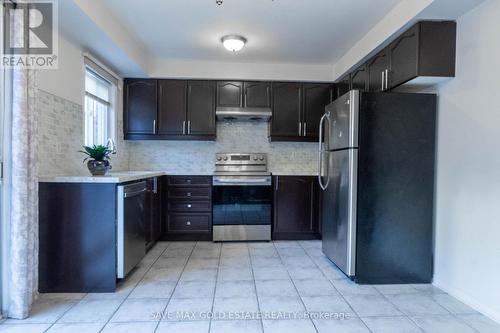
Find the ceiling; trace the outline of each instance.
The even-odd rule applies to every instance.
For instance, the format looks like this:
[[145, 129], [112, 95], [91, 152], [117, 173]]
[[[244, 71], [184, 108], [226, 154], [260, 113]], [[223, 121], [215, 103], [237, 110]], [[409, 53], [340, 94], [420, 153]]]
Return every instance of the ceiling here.
[[[141, 43], [154, 58], [233, 62], [276, 63], [333, 64], [393, 8], [401, 0], [224, 0], [222, 5], [218, 6], [214, 0], [102, 0], [115, 17], [135, 39]], [[219, 39], [226, 34], [240, 34], [248, 39], [247, 46], [240, 52], [234, 54], [224, 50]]]

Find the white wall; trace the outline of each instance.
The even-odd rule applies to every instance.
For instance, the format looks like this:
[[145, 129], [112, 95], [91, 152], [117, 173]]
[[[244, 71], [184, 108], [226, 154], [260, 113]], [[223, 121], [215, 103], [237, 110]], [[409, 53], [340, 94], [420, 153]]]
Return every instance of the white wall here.
[[500, 87], [500, 45], [499, 41], [500, 23], [500, 0], [488, 0], [458, 20], [457, 61], [456, 77], [436, 88], [439, 95], [439, 112], [437, 167], [436, 228], [435, 251], [435, 271], [434, 284], [500, 322], [500, 105], [499, 93]]

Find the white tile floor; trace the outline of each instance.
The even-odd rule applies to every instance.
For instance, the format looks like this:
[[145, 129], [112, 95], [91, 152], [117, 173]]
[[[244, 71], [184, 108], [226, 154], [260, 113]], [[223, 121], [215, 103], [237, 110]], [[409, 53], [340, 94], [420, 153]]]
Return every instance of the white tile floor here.
[[[160, 242], [147, 255], [136, 270], [120, 284], [117, 293], [95, 294], [45, 294], [40, 296], [35, 305], [31, 317], [22, 321], [10, 319], [0, 323], [0, 332], [47, 333], [76, 332], [80, 333], [113, 332], [149, 333], [156, 332], [200, 333], [239, 332], [290, 333], [421, 332], [440, 333], [483, 332], [500, 332], [499, 325], [431, 285], [392, 285], [362, 286], [352, 283], [322, 254], [320, 241], [284, 241], [264, 243]], [[312, 314], [320, 317], [310, 318], [306, 314]], [[267, 317], [261, 319], [258, 313]]]

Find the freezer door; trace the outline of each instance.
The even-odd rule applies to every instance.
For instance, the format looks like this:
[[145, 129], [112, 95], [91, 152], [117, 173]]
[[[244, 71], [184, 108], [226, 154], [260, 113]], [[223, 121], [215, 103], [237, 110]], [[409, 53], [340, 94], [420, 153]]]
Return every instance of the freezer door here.
[[358, 149], [346, 149], [328, 153], [329, 177], [329, 185], [323, 193], [322, 249], [325, 255], [343, 271], [347, 276], [355, 276], [356, 227], [357, 167]]
[[325, 145], [327, 150], [334, 150], [343, 149], [351, 147], [358, 147], [358, 125], [359, 103], [359, 96], [360, 92], [357, 90], [352, 90], [337, 99], [326, 107], [326, 113], [329, 113], [329, 120], [327, 124], [328, 127], [325, 134]]

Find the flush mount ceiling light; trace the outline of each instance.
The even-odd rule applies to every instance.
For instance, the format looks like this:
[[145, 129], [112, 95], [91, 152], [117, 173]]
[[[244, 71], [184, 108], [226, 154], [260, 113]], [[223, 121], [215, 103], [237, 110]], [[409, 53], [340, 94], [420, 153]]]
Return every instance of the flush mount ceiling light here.
[[243, 48], [247, 41], [244, 37], [236, 35], [229, 35], [221, 38], [221, 41], [223, 45], [228, 51], [235, 52], [239, 51]]

